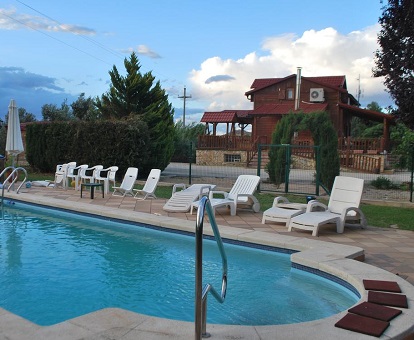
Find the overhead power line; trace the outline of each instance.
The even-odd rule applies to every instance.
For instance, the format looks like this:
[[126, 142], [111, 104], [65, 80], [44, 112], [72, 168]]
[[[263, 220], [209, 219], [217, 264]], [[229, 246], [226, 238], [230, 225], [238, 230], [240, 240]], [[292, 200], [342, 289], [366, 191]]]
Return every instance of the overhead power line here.
[[[65, 27], [62, 23], [46, 14], [23, 2], [19, 0], [15, 1], [25, 6], [35, 12], [57, 24], [62, 30], [69, 32], [93, 44], [106, 51], [119, 58], [123, 59], [124, 57], [122, 54], [109, 48], [95, 40], [87, 36], [79, 34], [69, 27]], [[33, 28], [26, 24], [12, 17], [8, 16], [10, 18], [34, 30], [42, 33], [49, 37], [53, 37], [37, 29]], [[95, 59], [100, 60], [108, 64], [108, 63], [99, 58], [81, 50], [80, 49], [66, 43], [66, 45], [76, 49], [77, 50], [94, 57]], [[63, 41], [53, 38], [56, 40], [63, 42]]]

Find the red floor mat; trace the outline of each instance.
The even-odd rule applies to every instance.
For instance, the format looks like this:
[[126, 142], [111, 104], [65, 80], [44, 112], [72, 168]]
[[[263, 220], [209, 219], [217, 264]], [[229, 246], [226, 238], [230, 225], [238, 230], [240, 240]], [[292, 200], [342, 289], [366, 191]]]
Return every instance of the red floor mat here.
[[368, 302], [377, 303], [377, 304], [391, 306], [395, 307], [408, 308], [408, 305], [406, 295], [390, 293], [373, 291], [369, 291], [368, 294]]
[[397, 316], [403, 312], [401, 310], [373, 303], [368, 302], [364, 302], [348, 310], [348, 312], [368, 317], [384, 321], [389, 321]]
[[384, 291], [397, 293], [401, 293], [401, 290], [397, 282], [390, 281], [370, 280], [363, 280], [363, 283], [366, 290], [371, 290]]
[[374, 336], [380, 337], [382, 333], [386, 330], [390, 323], [386, 321], [383, 321], [363, 316], [349, 313], [336, 323], [334, 327], [337, 327], [356, 332]]

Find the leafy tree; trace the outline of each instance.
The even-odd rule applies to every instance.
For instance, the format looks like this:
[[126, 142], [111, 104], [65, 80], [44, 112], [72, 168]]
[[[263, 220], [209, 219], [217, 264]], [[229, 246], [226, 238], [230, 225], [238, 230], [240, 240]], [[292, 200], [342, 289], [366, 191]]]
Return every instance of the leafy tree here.
[[96, 120], [100, 118], [101, 116], [99, 111], [95, 108], [95, 104], [93, 99], [91, 97], [85, 98], [85, 93], [81, 93], [77, 100], [70, 105], [72, 109], [73, 115], [75, 117], [80, 120], [89, 121]]
[[[370, 138], [374, 138], [381, 137], [383, 133], [383, 124], [381, 123], [375, 122], [357, 117], [353, 117], [351, 121], [351, 137]], [[368, 110], [374, 111], [382, 113], [382, 109], [377, 102], [374, 101], [367, 105]]]
[[[20, 123], [24, 123], [33, 122], [37, 121], [36, 117], [34, 114], [27, 112], [25, 108], [18, 108], [18, 111]], [[5, 121], [8, 122], [8, 112], [5, 116]]]
[[385, 76], [384, 83], [398, 108], [393, 113], [397, 118], [411, 128], [414, 128], [414, 21], [414, 2], [411, 0], [388, 0], [387, 4], [382, 7], [383, 11], [379, 21], [382, 28], [378, 36], [378, 42], [381, 48], [375, 52], [375, 60], [376, 66], [373, 71], [375, 77]]
[[[179, 162], [189, 162], [190, 155], [193, 161], [195, 159], [196, 147], [198, 136], [203, 134], [205, 128], [204, 124], [199, 124], [193, 123], [189, 125], [184, 126], [182, 121], [178, 121], [175, 125], [175, 134], [174, 139], [175, 151], [173, 156], [173, 160]], [[190, 144], [192, 144], [192, 148], [190, 151]]]
[[129, 60], [125, 58], [124, 63], [126, 71], [126, 75], [122, 76], [118, 71], [115, 65], [109, 73], [111, 78], [111, 83], [109, 91], [100, 98], [96, 98], [96, 106], [104, 119], [119, 119], [123, 118], [140, 119], [147, 123], [150, 137], [150, 142], [148, 146], [149, 156], [146, 161], [142, 166], [140, 170], [140, 175], [147, 175], [152, 168], [156, 167], [162, 170], [168, 165], [174, 151], [174, 123], [173, 119], [174, 111], [171, 104], [168, 101], [168, 96], [162, 88], [159, 81], [155, 82], [155, 78], [150, 71], [142, 75], [140, 71], [141, 66], [135, 53], [132, 53]]
[[414, 132], [407, 127], [403, 124], [399, 123], [391, 130], [391, 140], [393, 141], [394, 147], [393, 153], [399, 156], [397, 167], [404, 169], [410, 168], [412, 159], [414, 152]]
[[73, 114], [72, 114], [70, 106], [67, 104], [67, 100], [63, 100], [65, 101], [62, 103], [60, 108], [59, 108], [54, 104], [47, 104], [43, 105], [41, 110], [42, 112], [42, 116], [44, 121], [68, 121], [73, 119]]

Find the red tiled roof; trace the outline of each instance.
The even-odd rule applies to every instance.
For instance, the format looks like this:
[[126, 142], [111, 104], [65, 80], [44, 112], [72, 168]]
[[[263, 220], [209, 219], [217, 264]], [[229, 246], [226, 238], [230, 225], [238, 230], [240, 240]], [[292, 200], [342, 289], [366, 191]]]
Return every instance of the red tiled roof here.
[[224, 110], [225, 111], [217, 112], [205, 112], [202, 118], [201, 117], [201, 122], [212, 123], [234, 122], [238, 121], [237, 120], [237, 116], [236, 111]]
[[[288, 103], [284, 104], [265, 104], [251, 111], [250, 114], [255, 115], [278, 114], [287, 114], [295, 111], [294, 108], [294, 103]], [[306, 103], [300, 103], [300, 107], [296, 112], [300, 112], [307, 113], [318, 111], [323, 111], [327, 110], [327, 104], [315, 103], [316, 104]]]
[[200, 122], [211, 123], [228, 123], [239, 122], [241, 118], [242, 119], [248, 117], [248, 116], [251, 112], [251, 110], [223, 110], [225, 111], [215, 112], [205, 112]]
[[345, 84], [346, 80], [345, 75], [340, 75], [342, 76], [332, 76], [312, 77], [304, 77], [305, 79], [321, 84], [326, 85], [330, 87], [337, 88], [346, 88]]
[[[346, 89], [346, 77], [343, 75], [339, 76], [331, 76], [309, 77], [302, 77], [302, 79], [306, 79], [324, 86], [336, 89], [342, 90]], [[251, 90], [244, 92], [246, 96], [259, 90], [278, 83], [287, 79], [297, 77], [293, 74], [284, 78], [271, 78], [255, 79], [251, 86]]]

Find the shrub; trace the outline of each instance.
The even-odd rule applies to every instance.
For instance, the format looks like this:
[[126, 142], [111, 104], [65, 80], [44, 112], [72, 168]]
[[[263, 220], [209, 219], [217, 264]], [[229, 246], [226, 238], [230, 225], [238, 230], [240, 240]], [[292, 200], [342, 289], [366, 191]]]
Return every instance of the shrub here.
[[371, 181], [370, 184], [377, 189], [387, 190], [394, 189], [401, 189], [401, 187], [397, 184], [393, 183], [390, 179], [382, 176], [380, 176], [373, 180]]

